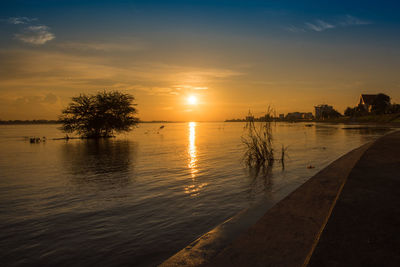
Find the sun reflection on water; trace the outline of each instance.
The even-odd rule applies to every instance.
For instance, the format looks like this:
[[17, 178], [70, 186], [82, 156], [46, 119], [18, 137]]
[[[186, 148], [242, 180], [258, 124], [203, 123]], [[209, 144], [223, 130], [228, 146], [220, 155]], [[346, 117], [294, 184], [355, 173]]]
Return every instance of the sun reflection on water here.
[[196, 175], [198, 172], [197, 164], [198, 160], [197, 156], [196, 137], [196, 122], [189, 122], [188, 127], [189, 125], [189, 133], [188, 154], [188, 166], [192, 180], [192, 184], [185, 186], [185, 193], [190, 194], [190, 196], [195, 196], [199, 195], [199, 191], [208, 184], [206, 183], [198, 183], [196, 180]]
[[194, 178], [195, 178], [195, 174], [196, 174], [198, 170], [196, 169], [197, 165], [197, 154], [195, 141], [196, 137], [196, 123], [194, 122], [190, 122], [189, 125], [189, 148], [188, 146], [189, 159], [188, 168], [190, 169], [191, 177]]

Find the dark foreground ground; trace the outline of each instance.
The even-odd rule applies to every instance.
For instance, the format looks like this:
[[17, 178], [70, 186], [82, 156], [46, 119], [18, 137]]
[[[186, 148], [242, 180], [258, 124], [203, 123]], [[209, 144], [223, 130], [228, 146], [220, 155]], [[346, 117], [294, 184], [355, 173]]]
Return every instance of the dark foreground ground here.
[[400, 266], [400, 131], [378, 139], [364, 154], [351, 172], [336, 204], [309, 263], [309, 266]]
[[313, 266], [400, 266], [400, 131], [387, 135], [371, 144], [365, 145], [349, 153], [331, 164], [269, 210], [253, 225], [224, 247], [215, 251], [214, 241], [202, 246], [195, 242], [166, 261], [162, 266]]

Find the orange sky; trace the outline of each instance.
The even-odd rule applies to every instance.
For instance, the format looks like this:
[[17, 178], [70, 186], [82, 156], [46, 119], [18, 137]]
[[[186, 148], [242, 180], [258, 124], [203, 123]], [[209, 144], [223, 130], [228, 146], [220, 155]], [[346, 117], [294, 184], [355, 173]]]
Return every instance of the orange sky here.
[[[91, 17], [85, 17], [72, 8], [59, 18], [53, 14], [63, 14], [58, 6], [50, 6], [48, 12], [42, 13], [16, 6], [2, 13], [0, 33], [0, 119], [56, 119], [71, 97], [84, 93], [94, 93], [101, 90], [119, 90], [135, 95], [141, 120], [206, 121], [215, 121], [244, 117], [250, 109], [258, 117], [270, 106], [280, 113], [313, 111], [313, 106], [324, 103], [333, 105], [341, 114], [347, 106], [355, 106], [361, 93], [385, 93], [392, 97], [392, 101], [400, 104], [400, 77], [398, 73], [400, 63], [398, 27], [376, 16], [349, 14], [336, 5], [334, 15], [322, 7], [304, 14], [299, 11], [282, 11], [280, 7], [266, 7], [260, 2], [253, 2], [242, 12], [243, 6], [216, 6], [210, 1], [207, 6], [166, 8], [155, 5], [136, 8], [133, 14], [122, 9], [106, 16], [105, 10], [96, 10], [91, 7]], [[186, 98], [194, 94], [198, 99], [198, 105], [188, 105]], [[33, 16], [15, 17], [23, 11]], [[235, 19], [241, 15], [242, 20]]]
[[[371, 93], [384, 92], [391, 96], [393, 100], [399, 102], [399, 86], [396, 73], [387, 71], [387, 67], [383, 73], [378, 70], [379, 66], [358, 67], [344, 62], [345, 68], [341, 68], [339, 63], [306, 61], [295, 57], [293, 61], [252, 64], [221, 67], [198, 67], [152, 62], [140, 62], [128, 63], [107, 55], [108, 51], [100, 51], [103, 55], [80, 55], [79, 52], [15, 49], [0, 52], [0, 56], [6, 70], [0, 82], [1, 90], [0, 101], [0, 119], [56, 119], [61, 109], [67, 105], [71, 97], [83, 93], [93, 93], [102, 89], [119, 90], [133, 94], [137, 100], [139, 116], [142, 120], [214, 121], [245, 116], [250, 108], [256, 115], [261, 115], [269, 105], [275, 108], [278, 114], [294, 111], [313, 111], [313, 105], [324, 103], [332, 104], [341, 112], [348, 106], [355, 106], [360, 93]], [[194, 94], [198, 99], [198, 105], [188, 105], [186, 98]], [[139, 52], [127, 48], [125, 52], [128, 56]]]

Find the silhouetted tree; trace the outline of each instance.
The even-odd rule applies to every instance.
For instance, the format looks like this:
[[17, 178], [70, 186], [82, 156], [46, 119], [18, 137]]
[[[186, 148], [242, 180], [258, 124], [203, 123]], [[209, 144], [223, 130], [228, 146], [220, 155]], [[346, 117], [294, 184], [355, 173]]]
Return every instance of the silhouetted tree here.
[[359, 104], [359, 105], [353, 108], [350, 107], [346, 108], [345, 112], [344, 113], [345, 116], [354, 117], [358, 117], [368, 115], [368, 112], [362, 104]]
[[321, 113], [321, 118], [324, 119], [328, 119], [337, 118], [342, 116], [338, 111], [334, 109], [329, 109], [331, 110], [323, 110]]
[[376, 114], [382, 114], [387, 113], [388, 110], [390, 106], [390, 97], [385, 94], [380, 93], [380, 94], [377, 95], [372, 104], [371, 111], [372, 112]]
[[345, 111], [344, 110], [344, 114], [345, 116], [354, 117], [354, 116], [356, 112], [356, 108], [347, 107]]
[[117, 91], [109, 92], [103, 91], [93, 95], [80, 94], [82, 95], [72, 98], [72, 101], [67, 108], [63, 110], [60, 119], [63, 125], [60, 129], [68, 133], [75, 132], [84, 137], [91, 138], [110, 137], [116, 132], [130, 131], [138, 122], [138, 118], [134, 116], [137, 112], [134, 102], [134, 98], [132, 95], [122, 93]]
[[392, 104], [389, 109], [389, 113], [393, 114], [400, 113], [400, 104]]

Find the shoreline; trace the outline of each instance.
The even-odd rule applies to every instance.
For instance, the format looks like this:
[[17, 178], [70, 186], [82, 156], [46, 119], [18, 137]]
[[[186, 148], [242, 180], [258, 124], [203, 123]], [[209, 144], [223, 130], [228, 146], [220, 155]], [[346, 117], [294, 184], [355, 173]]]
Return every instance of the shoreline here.
[[[400, 122], [378, 122], [380, 121], [372, 122], [368, 122], [346, 121], [273, 121], [273, 123], [277, 122], [290, 123], [296, 123], [319, 124], [332, 124], [355, 125], [360, 125], [379, 126], [392, 127], [396, 127], [400, 128]], [[61, 123], [56, 121], [52, 122], [30, 122], [32, 121], [27, 122], [23, 121], [24, 122], [16, 122], [0, 121], [0, 126], [15, 125], [60, 125]], [[167, 124], [182, 123], [188, 123], [191, 121], [143, 121], [138, 124], [158, 124], [163, 123]], [[244, 123], [247, 121], [194, 121], [200, 123]]]
[[[225, 251], [229, 250], [230, 246], [239, 240], [250, 229], [254, 228], [266, 214], [274, 213], [273, 209], [281, 209], [282, 203], [292, 202], [293, 194], [297, 199], [302, 199], [302, 191], [306, 190], [310, 193], [317, 188], [321, 187], [320, 177], [327, 177], [331, 178], [339, 173], [341, 177], [334, 185], [334, 189], [328, 190], [328, 194], [324, 197], [330, 199], [326, 204], [325, 210], [329, 210], [328, 206], [332, 207], [334, 201], [338, 193], [339, 188], [343, 186], [345, 179], [363, 154], [374, 142], [370, 142], [348, 152], [337, 159], [302, 184], [294, 184], [280, 190], [279, 197], [272, 202], [264, 201], [253, 207], [243, 210], [203, 235], [163, 262], [160, 266], [202, 266], [211, 264], [213, 266], [227, 266], [223, 264], [230, 256], [220, 256]], [[274, 214], [275, 218], [272, 224], [279, 225], [281, 217]], [[250, 254], [254, 253], [244, 246], [240, 250]], [[319, 217], [320, 221], [328, 216], [324, 214]], [[280, 241], [276, 240], [274, 246]], [[289, 247], [285, 249], [288, 250], [293, 247]], [[224, 258], [223, 262], [220, 257]], [[319, 232], [318, 228], [315, 232]]]
[[[397, 157], [400, 143], [400, 131], [392, 131], [374, 141], [365, 144], [347, 153], [334, 161], [297, 188], [272, 205], [259, 205], [258, 207], [242, 211], [205, 234], [163, 262], [160, 266], [304, 266], [310, 264], [314, 266], [339, 266], [342, 262], [355, 266], [368, 249], [367, 257], [376, 262], [398, 263], [396, 256], [396, 245], [390, 245], [397, 231], [396, 220], [400, 220], [397, 213], [393, 213], [396, 203], [387, 199], [399, 198], [393, 183], [400, 184], [400, 179], [395, 178], [400, 170]], [[375, 196], [380, 196], [380, 202], [375, 203]], [[372, 194], [373, 197], [365, 198], [365, 194]], [[333, 254], [330, 253], [335, 246], [337, 251]], [[385, 160], [385, 155], [390, 155], [390, 160]], [[369, 243], [372, 235], [375, 243]], [[376, 253], [377, 247], [385, 247]], [[367, 231], [372, 225], [374, 232]], [[360, 257], [355, 257], [353, 253], [358, 253]], [[349, 222], [349, 215], [354, 221]], [[388, 245], [386, 238], [391, 238]], [[389, 227], [381, 227], [389, 223]], [[262, 208], [265, 212], [260, 215]], [[387, 183], [380, 183], [381, 179]], [[371, 168], [370, 172], [364, 169]], [[342, 243], [347, 245], [342, 248]], [[382, 213], [378, 216], [373, 215]]]

